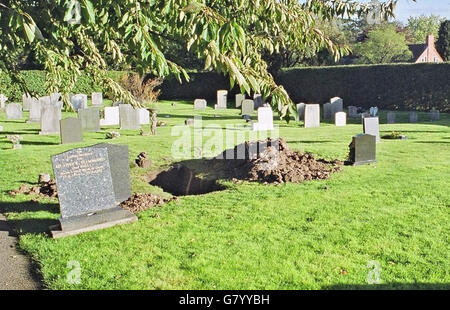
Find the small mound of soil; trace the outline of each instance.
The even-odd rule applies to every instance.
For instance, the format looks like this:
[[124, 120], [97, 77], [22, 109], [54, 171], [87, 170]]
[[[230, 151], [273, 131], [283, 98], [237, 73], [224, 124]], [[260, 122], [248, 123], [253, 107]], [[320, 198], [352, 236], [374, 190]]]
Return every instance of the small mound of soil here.
[[158, 206], [177, 198], [175, 197], [171, 199], [162, 197], [157, 195], [146, 193], [139, 193], [132, 196], [127, 200], [121, 203], [120, 206], [121, 208], [126, 209], [133, 213], [137, 213], [146, 210], [155, 206]]
[[9, 194], [12, 196], [19, 194], [31, 195], [32, 194], [38, 195], [42, 197], [49, 197], [54, 198], [58, 197], [56, 183], [54, 179], [51, 179], [51, 180], [47, 182], [43, 182], [39, 185], [30, 187], [25, 185], [21, 185], [18, 189], [10, 191]]
[[[161, 187], [166, 191], [179, 196], [201, 194], [224, 189], [216, 180], [220, 179], [243, 180], [274, 184], [290, 182], [296, 183], [318, 179], [327, 179], [332, 173], [341, 171], [343, 162], [339, 161], [328, 161], [321, 159], [316, 159], [310, 154], [291, 151], [283, 139], [267, 139], [266, 141], [248, 142], [238, 145], [233, 149], [226, 150], [214, 159], [206, 160], [206, 159], [188, 162], [184, 165], [180, 164], [158, 174], [154, 177], [150, 177], [150, 184]], [[191, 169], [185, 165], [193, 164], [197, 167]]]

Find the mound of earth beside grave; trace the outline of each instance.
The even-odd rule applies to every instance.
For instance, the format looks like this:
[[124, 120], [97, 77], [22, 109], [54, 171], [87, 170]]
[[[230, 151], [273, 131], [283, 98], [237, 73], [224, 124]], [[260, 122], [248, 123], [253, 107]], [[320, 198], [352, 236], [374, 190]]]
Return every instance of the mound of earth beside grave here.
[[22, 185], [18, 188], [20, 189], [12, 190], [8, 193], [12, 196], [14, 196], [18, 194], [22, 194], [29, 195], [33, 194], [37, 195], [41, 197], [49, 197], [54, 198], [58, 196], [57, 191], [56, 183], [54, 179], [51, 179], [51, 180], [47, 182], [43, 182], [38, 185], [29, 187], [31, 186]]
[[312, 180], [329, 178], [332, 173], [341, 171], [344, 162], [338, 161], [327, 161], [323, 159], [315, 159], [313, 155], [290, 150], [286, 142], [282, 139], [271, 140], [264, 141], [248, 142], [238, 145], [233, 149], [228, 149], [213, 159], [193, 160], [180, 163], [149, 178], [150, 184], [163, 188], [165, 191], [179, 196], [201, 194], [224, 189], [218, 182], [219, 179], [252, 181], [271, 184], [279, 184], [288, 182], [297, 183]]
[[172, 200], [176, 200], [178, 197], [174, 197], [171, 199], [148, 193], [137, 193], [132, 196], [127, 200], [121, 203], [120, 206], [121, 208], [126, 209], [133, 213], [137, 213], [148, 209], [157, 206], [161, 205]]

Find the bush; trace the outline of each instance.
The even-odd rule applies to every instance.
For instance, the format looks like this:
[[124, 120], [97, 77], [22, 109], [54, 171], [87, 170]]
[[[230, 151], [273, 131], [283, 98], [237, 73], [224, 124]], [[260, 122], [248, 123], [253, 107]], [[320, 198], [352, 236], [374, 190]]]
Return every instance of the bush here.
[[152, 78], [149, 77], [145, 78], [141, 78], [138, 74], [134, 73], [132, 74], [128, 73], [123, 75], [120, 81], [121, 86], [125, 89], [129, 91], [135, 98], [135, 99], [141, 103], [151, 103], [156, 102], [160, 94], [161, 90], [156, 90], [154, 89], [162, 84], [163, 79], [158, 77]]

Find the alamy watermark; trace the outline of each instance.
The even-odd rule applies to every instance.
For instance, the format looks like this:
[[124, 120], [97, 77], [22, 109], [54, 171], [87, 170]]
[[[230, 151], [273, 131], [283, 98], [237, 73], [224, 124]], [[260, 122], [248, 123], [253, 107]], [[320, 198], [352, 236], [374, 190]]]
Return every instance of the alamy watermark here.
[[380, 284], [382, 283], [381, 278], [381, 267], [379, 262], [374, 260], [372, 260], [368, 262], [367, 267], [369, 270], [368, 274], [366, 279], [368, 284]]
[[81, 284], [81, 266], [79, 262], [75, 260], [74, 260], [67, 262], [66, 268], [70, 270], [69, 271], [67, 274], [66, 280], [68, 284], [74, 284], [76, 285]]
[[72, 25], [81, 23], [81, 6], [79, 1], [75, 0], [71, 0], [67, 3], [66, 7], [67, 7], [69, 12], [65, 15], [64, 21], [65, 21]]

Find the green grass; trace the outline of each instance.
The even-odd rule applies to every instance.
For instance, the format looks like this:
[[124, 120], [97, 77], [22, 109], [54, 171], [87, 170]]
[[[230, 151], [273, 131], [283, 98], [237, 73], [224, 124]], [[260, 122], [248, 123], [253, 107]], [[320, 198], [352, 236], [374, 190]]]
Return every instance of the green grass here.
[[[139, 222], [53, 241], [42, 232], [58, 218], [58, 205], [56, 200], [43, 200], [38, 204], [30, 202], [31, 197], [22, 195], [11, 197], [6, 192], [24, 184], [36, 182], [39, 173], [52, 172], [50, 156], [72, 148], [106, 142], [129, 144], [130, 150], [130, 165], [140, 151], [147, 151], [153, 162], [153, 167], [146, 171], [139, 168], [131, 168], [133, 191], [161, 193], [161, 189], [149, 185], [145, 179], [147, 173], [177, 161], [171, 157], [171, 145], [178, 138], [171, 136], [172, 125], [182, 125], [185, 118], [193, 117], [192, 103], [180, 102], [173, 108], [169, 102], [161, 102], [159, 116], [169, 126], [158, 128], [158, 136], [141, 136], [135, 131], [121, 131], [121, 137], [114, 140], [104, 140], [106, 129], [98, 133], [84, 133], [84, 142], [76, 145], [59, 145], [59, 136], [41, 136], [37, 134], [39, 125], [5, 120], [5, 114], [0, 112], [0, 123], [6, 131], [0, 134], [18, 133], [24, 137], [22, 150], [11, 150], [10, 142], [0, 138], [0, 208], [21, 231], [20, 247], [37, 262], [48, 289], [309, 289], [372, 288], [450, 288], [449, 232], [450, 182], [450, 115], [441, 114], [441, 122], [429, 123], [426, 114], [419, 114], [419, 124], [407, 124], [407, 112], [397, 115], [397, 124], [385, 125], [385, 112], [381, 116], [381, 134], [398, 131], [408, 136], [408, 140], [383, 140], [377, 147], [377, 164], [358, 167], [347, 167], [327, 180], [275, 186], [244, 182], [240, 184], [222, 181], [227, 190], [204, 195], [182, 197], [177, 201], [138, 214]], [[338, 128], [326, 123], [316, 129], [303, 129], [299, 123], [280, 123], [280, 136], [285, 138], [292, 149], [307, 151], [328, 159], [345, 159], [352, 136], [363, 131], [358, 119], [347, 126]], [[203, 126], [217, 124], [224, 127], [228, 123], [243, 124], [237, 110], [217, 111], [209, 108], [197, 114], [204, 116]], [[380, 262], [382, 286], [367, 285], [368, 261]], [[67, 262], [77, 260], [81, 266], [81, 284], [67, 284]], [[229, 129], [226, 134], [237, 132]]]

